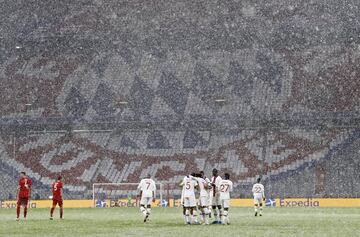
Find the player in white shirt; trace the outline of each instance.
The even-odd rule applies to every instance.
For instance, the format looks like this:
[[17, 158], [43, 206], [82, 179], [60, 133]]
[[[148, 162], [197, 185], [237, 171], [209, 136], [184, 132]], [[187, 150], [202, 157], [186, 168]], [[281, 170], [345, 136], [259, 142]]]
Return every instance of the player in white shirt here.
[[208, 194], [208, 200], [207, 198], [208, 206], [208, 215], [210, 219], [211, 217], [211, 205], [210, 194], [211, 194], [210, 192], [211, 188], [212, 188], [210, 179], [206, 177], [204, 171], [200, 171], [200, 174], [206, 182], [207, 183], [207, 187], [206, 190]]
[[[180, 200], [180, 204], [183, 208], [183, 216], [185, 224], [187, 224], [187, 220], [186, 213], [187, 208], [185, 208], [184, 203], [184, 197], [185, 187], [184, 183], [185, 185], [184, 181], [185, 183], [184, 179], [180, 182], [179, 186], [182, 187], [181, 197]], [[192, 177], [194, 176], [194, 173], [193, 173], [189, 176]]]
[[210, 187], [210, 180], [206, 180], [204, 176], [204, 172], [202, 170], [198, 175], [197, 179], [199, 192], [200, 192], [199, 204], [201, 211], [201, 217], [204, 224], [208, 225], [209, 223], [208, 216], [210, 212], [209, 208], [208, 210], [209, 202], [209, 198], [208, 187]]
[[230, 176], [227, 172], [226, 174], [225, 172], [224, 179], [220, 181], [219, 187], [220, 197], [220, 201], [222, 205], [223, 211], [221, 215], [221, 223], [225, 225], [226, 224], [230, 224], [228, 215], [230, 204], [230, 192], [234, 191], [233, 190], [233, 184], [231, 180], [230, 182]]
[[182, 187], [181, 197], [180, 202], [180, 204], [183, 208], [183, 216], [185, 224], [187, 224], [186, 217], [186, 209], [184, 205], [184, 192], [185, 188], [184, 184], [184, 180], [182, 180], [179, 185], [181, 187]]
[[148, 175], [147, 178], [142, 179], [139, 184], [137, 188], [139, 193], [138, 197], [140, 197], [140, 211], [143, 213], [144, 217], [144, 221], [145, 223], [148, 219], [151, 213], [151, 203], [155, 201], [155, 196], [156, 186], [154, 181], [152, 180], [150, 175]]
[[215, 219], [215, 221], [211, 224], [221, 224], [220, 218], [219, 217], [221, 210], [221, 205], [220, 198], [219, 187], [220, 181], [223, 179], [219, 176], [218, 175], [218, 170], [214, 168], [212, 172], [213, 174], [213, 176], [211, 180], [210, 201], [210, 203], [212, 207]]
[[198, 220], [197, 219], [196, 206], [195, 189], [198, 185], [196, 178], [191, 175], [187, 175], [189, 176], [185, 176], [182, 183], [183, 187], [183, 205], [185, 209], [185, 218], [186, 224], [191, 224], [189, 217], [190, 213], [192, 216], [192, 222], [195, 224], [199, 224]]
[[253, 185], [252, 192], [254, 197], [255, 215], [256, 217], [258, 214], [258, 208], [259, 210], [259, 216], [262, 216], [262, 211], [263, 201], [265, 201], [264, 186], [260, 183], [261, 179], [262, 178], [258, 178], [257, 181], [257, 183]]

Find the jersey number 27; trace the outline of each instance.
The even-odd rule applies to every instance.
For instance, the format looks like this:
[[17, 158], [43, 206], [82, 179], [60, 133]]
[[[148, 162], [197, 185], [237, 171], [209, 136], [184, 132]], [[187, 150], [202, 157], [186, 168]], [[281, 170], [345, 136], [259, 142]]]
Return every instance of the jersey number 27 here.
[[227, 184], [224, 184], [220, 185], [220, 191], [223, 192], [227, 192], [229, 187], [229, 185]]

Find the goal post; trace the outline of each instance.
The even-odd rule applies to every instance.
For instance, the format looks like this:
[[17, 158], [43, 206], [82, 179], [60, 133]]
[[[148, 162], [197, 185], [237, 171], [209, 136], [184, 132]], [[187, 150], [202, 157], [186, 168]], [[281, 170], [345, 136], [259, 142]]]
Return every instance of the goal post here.
[[[139, 201], [137, 197], [138, 193], [137, 187], [139, 183], [93, 183], [92, 188], [93, 207], [103, 208], [110, 207], [139, 207]], [[156, 183], [155, 201], [154, 206], [163, 206], [163, 183]]]

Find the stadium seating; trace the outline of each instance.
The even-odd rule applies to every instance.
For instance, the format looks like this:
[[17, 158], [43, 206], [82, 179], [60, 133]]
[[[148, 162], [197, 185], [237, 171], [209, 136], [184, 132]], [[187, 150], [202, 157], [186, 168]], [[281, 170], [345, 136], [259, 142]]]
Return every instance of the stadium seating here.
[[[127, 132], [120, 134], [105, 132], [89, 132], [75, 133], [71, 135], [62, 133], [43, 133], [23, 136], [15, 139], [15, 147], [16, 151], [15, 158], [13, 152], [14, 147], [11, 141], [3, 139], [1, 144], [2, 152], [2, 162], [12, 169], [2, 169], [5, 182], [10, 182], [8, 190], [16, 188], [17, 173], [24, 169], [34, 179], [38, 181], [36, 187], [40, 189], [39, 194], [44, 195], [44, 189], [48, 189], [52, 180], [60, 174], [65, 177], [66, 187], [66, 192], [69, 197], [87, 197], [91, 195], [92, 183], [98, 182], [117, 183], [136, 183], [142, 177], [150, 173], [159, 182], [173, 185], [179, 182], [184, 175], [194, 171], [204, 170], [210, 177], [212, 168], [219, 168], [221, 174], [229, 172], [236, 186], [236, 196], [249, 196], [249, 187], [259, 175], [263, 175], [266, 188], [271, 196], [284, 197], [293, 196], [353, 196], [358, 194], [358, 190], [353, 190], [349, 188], [342, 190], [332, 190], [332, 184], [336, 178], [333, 171], [341, 172], [343, 166], [348, 174], [335, 182], [345, 183], [343, 181], [359, 184], [357, 179], [352, 180], [352, 175], [356, 176], [359, 169], [358, 162], [356, 158], [357, 151], [353, 148], [344, 155], [347, 148], [342, 147], [355, 147], [359, 140], [360, 134], [358, 130], [336, 130], [320, 131], [294, 130], [287, 130], [266, 132], [265, 136], [263, 130], [253, 130], [235, 131], [230, 134], [192, 131], [178, 132], [171, 133], [167, 131]], [[325, 191], [321, 193], [315, 193], [316, 182], [315, 173], [315, 166], [324, 166], [326, 177]], [[340, 162], [339, 152], [346, 157], [347, 162]], [[171, 186], [171, 191], [178, 192], [178, 187]], [[8, 194], [7, 189], [1, 196], [5, 199]], [[147, 143], [149, 137], [153, 141], [160, 141]]]
[[[37, 7], [27, 6], [11, 17], [5, 14], [12, 14], [11, 8], [16, 8], [16, 3], [9, 3], [9, 9], [3, 11], [4, 17], [2, 38], [0, 79], [6, 87], [1, 87], [2, 100], [0, 111], [2, 118], [14, 118], [29, 115], [35, 117], [70, 117], [90, 120], [115, 116], [123, 120], [133, 120], [151, 118], [186, 118], [194, 115], [212, 117], [226, 114], [228, 119], [254, 115], [281, 113], [330, 112], [358, 111], [359, 83], [359, 59], [356, 47], [360, 42], [356, 34], [359, 30], [354, 17], [358, 15], [358, 10], [343, 3], [329, 3], [323, 0], [316, 0], [312, 4], [300, 3], [287, 3], [282, 5], [282, 0], [266, 4], [225, 2], [215, 4], [193, 3], [186, 1], [169, 1], [159, 4], [141, 1], [144, 7], [140, 9], [137, 3], [120, 4], [116, 1], [108, 1], [104, 4], [89, 3], [84, 6], [80, 3], [71, 3], [71, 8], [64, 3], [41, 4]], [[214, 99], [227, 99], [225, 104], [215, 103]], [[345, 9], [342, 14], [337, 13], [341, 6]], [[127, 106], [121, 106], [123, 101], [128, 102]]]

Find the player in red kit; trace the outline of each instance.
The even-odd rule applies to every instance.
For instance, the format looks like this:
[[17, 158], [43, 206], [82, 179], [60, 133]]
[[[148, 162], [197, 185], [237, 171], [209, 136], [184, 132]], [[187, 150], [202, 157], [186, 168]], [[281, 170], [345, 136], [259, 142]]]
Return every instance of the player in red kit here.
[[53, 199], [52, 197], [53, 202], [52, 207], [50, 211], [50, 220], [53, 220], [53, 214], [57, 204], [58, 206], [59, 204], [60, 218], [61, 220], [63, 216], [63, 204], [62, 191], [63, 187], [62, 178], [60, 175], [54, 183], [53, 181], [52, 187]]
[[17, 208], [17, 221], [19, 220], [21, 204], [24, 208], [24, 219], [26, 219], [28, 206], [28, 203], [31, 196], [31, 191], [32, 181], [27, 177], [25, 172], [22, 172], [20, 173], [21, 177], [19, 181], [18, 195]]

